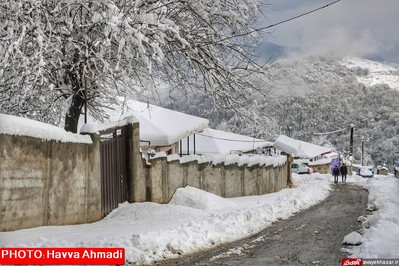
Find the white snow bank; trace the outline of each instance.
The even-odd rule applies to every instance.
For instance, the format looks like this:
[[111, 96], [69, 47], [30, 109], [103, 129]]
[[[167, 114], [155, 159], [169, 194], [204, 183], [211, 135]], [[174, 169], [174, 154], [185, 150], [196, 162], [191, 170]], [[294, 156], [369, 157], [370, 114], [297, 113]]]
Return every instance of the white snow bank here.
[[170, 204], [185, 206], [196, 209], [205, 210], [221, 210], [236, 207], [236, 204], [228, 199], [224, 198], [208, 192], [193, 187], [187, 186], [184, 188], [178, 188], [169, 203]]
[[54, 140], [62, 142], [84, 143], [91, 144], [92, 142], [90, 136], [86, 135], [75, 134], [70, 132], [68, 132], [61, 128], [41, 122], [25, 118], [9, 115], [4, 114], [0, 114], [0, 134], [6, 134], [20, 136], [25, 136], [37, 138], [45, 140]]
[[369, 210], [376, 210], [367, 217], [368, 229], [364, 229], [363, 238], [363, 244], [352, 249], [351, 257], [376, 258], [397, 258], [399, 253], [399, 197], [399, 180], [393, 177], [382, 175], [374, 175], [374, 178], [363, 178], [359, 176], [351, 176], [350, 178], [356, 179], [357, 183], [362, 185], [369, 190]]
[[351, 245], [360, 245], [363, 241], [362, 236], [357, 232], [354, 231], [349, 234], [345, 236], [342, 242], [342, 244]]

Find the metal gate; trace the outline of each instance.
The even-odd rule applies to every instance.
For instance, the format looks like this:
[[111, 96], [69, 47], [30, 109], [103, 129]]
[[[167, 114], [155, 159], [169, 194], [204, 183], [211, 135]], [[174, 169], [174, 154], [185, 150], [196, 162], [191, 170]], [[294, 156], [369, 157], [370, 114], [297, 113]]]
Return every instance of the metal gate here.
[[100, 143], [101, 165], [101, 207], [102, 217], [104, 217], [114, 209], [121, 203], [127, 200], [128, 196], [127, 181], [127, 153], [126, 155], [127, 147], [127, 127], [122, 127], [120, 128], [114, 128], [100, 132]]

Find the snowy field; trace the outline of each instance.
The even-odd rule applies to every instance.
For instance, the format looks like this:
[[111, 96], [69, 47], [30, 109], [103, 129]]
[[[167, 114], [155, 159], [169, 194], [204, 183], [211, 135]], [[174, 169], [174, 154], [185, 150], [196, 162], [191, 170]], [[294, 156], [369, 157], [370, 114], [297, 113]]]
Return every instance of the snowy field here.
[[[302, 176], [294, 175], [295, 188], [288, 188], [276, 193], [264, 195], [227, 199], [190, 187], [178, 189], [169, 204], [142, 203], [122, 204], [101, 221], [90, 224], [67, 226], [50, 226], [0, 233], [0, 247], [104, 247], [108, 246], [125, 248], [126, 260], [127, 264], [150, 264], [155, 261], [212, 247], [221, 243], [238, 239], [260, 231], [278, 219], [287, 219], [295, 213], [307, 208], [325, 199], [330, 194], [331, 175], [316, 174]], [[362, 241], [361, 245], [348, 249], [352, 257], [373, 258], [397, 258], [399, 253], [399, 180], [389, 176], [378, 176], [368, 179], [350, 175], [347, 182], [354, 182], [370, 190], [369, 205], [378, 208], [373, 214], [364, 218], [364, 225], [369, 224], [369, 229], [363, 230], [362, 235], [349, 235], [345, 241]]]

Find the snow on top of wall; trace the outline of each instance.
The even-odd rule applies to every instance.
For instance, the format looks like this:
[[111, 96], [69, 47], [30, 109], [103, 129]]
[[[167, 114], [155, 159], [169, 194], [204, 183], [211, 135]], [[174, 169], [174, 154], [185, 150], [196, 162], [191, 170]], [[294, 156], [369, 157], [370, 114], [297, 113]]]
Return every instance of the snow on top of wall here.
[[[198, 134], [195, 134], [195, 147], [196, 153], [202, 154], [209, 153], [224, 153], [228, 154], [232, 151], [240, 151], [244, 153], [250, 151], [265, 147], [272, 146], [273, 143], [264, 140], [251, 137], [209, 128], [205, 128], [204, 131]], [[194, 149], [194, 137], [190, 135], [189, 140], [189, 146], [190, 152]], [[182, 139], [182, 145], [183, 153], [188, 153], [187, 148], [187, 139]]]
[[274, 143], [274, 147], [289, 154], [292, 154], [297, 157], [308, 158], [313, 158], [320, 155], [331, 151], [331, 148], [324, 147], [310, 143], [294, 139], [284, 135], [280, 135], [275, 141]]
[[[216, 154], [194, 155], [185, 155], [181, 157], [177, 154], [167, 155], [167, 161], [169, 162], [178, 160], [181, 163], [186, 163], [192, 161], [198, 161], [199, 164], [204, 163], [211, 163], [214, 165], [222, 163], [226, 165], [235, 164], [235, 163], [239, 166], [247, 165], [250, 167], [255, 165], [266, 166], [273, 165], [274, 167], [283, 165], [286, 161], [286, 156], [282, 156], [278, 155], [274, 156], [258, 155], [248, 155], [228, 154]], [[161, 155], [157, 155], [153, 158], [163, 157], [164, 153]]]
[[112, 128], [120, 127], [125, 126], [129, 124], [137, 123], [138, 121], [134, 116], [130, 116], [118, 121], [110, 122], [99, 124], [85, 124], [81, 127], [80, 132], [83, 133], [98, 133], [98, 132]]
[[[113, 122], [118, 121], [126, 117], [133, 116], [138, 120], [140, 128], [140, 140], [151, 141], [151, 146], [163, 146], [170, 145], [194, 133], [200, 132], [208, 126], [209, 121], [206, 119], [194, 116], [168, 109], [134, 100], [127, 100], [123, 102], [122, 98], [120, 107], [116, 107], [115, 110], [106, 110], [109, 117], [107, 121]], [[88, 119], [90, 124], [101, 124], [101, 122], [94, 120], [90, 115]], [[80, 124], [84, 125], [81, 118]]]
[[9, 115], [4, 114], [0, 114], [0, 134], [6, 134], [20, 136], [25, 136], [37, 138], [45, 140], [54, 140], [62, 142], [83, 143], [91, 144], [92, 142], [91, 137], [87, 135], [82, 135], [68, 132], [61, 128], [52, 125], [37, 121], [25, 118]]

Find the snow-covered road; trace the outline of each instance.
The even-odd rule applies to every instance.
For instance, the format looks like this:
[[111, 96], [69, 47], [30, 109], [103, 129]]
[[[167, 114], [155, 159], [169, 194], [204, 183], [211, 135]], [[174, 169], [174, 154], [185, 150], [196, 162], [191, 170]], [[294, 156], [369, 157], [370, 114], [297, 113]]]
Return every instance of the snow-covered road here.
[[[148, 264], [166, 258], [170, 258], [211, 247], [224, 242], [236, 240], [255, 233], [265, 228], [278, 219], [286, 219], [295, 213], [318, 203], [326, 198], [330, 194], [332, 179], [331, 175], [316, 174], [302, 176], [294, 175], [293, 180], [296, 187], [285, 189], [279, 192], [264, 195], [227, 199], [190, 187], [178, 189], [170, 204], [140, 203], [124, 203], [99, 222], [89, 224], [65, 226], [50, 226], [0, 233], [0, 247], [18, 246], [55, 247], [102, 247], [113, 246], [125, 248], [127, 263]], [[369, 189], [369, 203], [377, 206], [378, 210], [371, 216], [367, 218], [371, 228], [365, 230], [362, 236], [364, 242], [350, 251], [353, 257], [374, 258], [395, 258], [399, 252], [399, 201], [399, 180], [389, 176], [377, 176], [368, 180], [357, 176], [349, 176], [348, 182], [357, 184]]]

